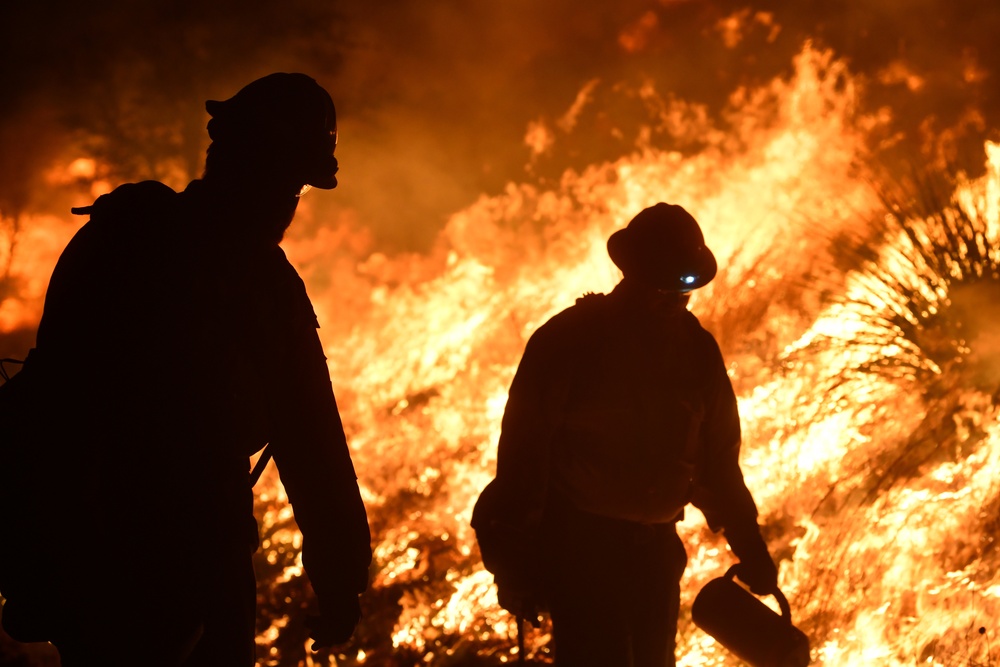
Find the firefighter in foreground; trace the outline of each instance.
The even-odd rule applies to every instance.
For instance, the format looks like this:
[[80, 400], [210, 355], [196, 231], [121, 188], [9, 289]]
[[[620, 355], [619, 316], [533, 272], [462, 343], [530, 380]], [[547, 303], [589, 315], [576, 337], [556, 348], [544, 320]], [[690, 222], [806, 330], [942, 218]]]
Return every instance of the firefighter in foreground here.
[[53, 641], [65, 667], [135, 665], [252, 667], [255, 663], [255, 582], [251, 558], [259, 543], [247, 459], [268, 443], [302, 534], [302, 561], [318, 600], [318, 614], [308, 621], [316, 650], [348, 641], [360, 617], [359, 595], [366, 589], [371, 552], [369, 528], [317, 330], [318, 324], [303, 283], [278, 244], [292, 220], [300, 196], [309, 186], [332, 190], [336, 185], [336, 113], [329, 94], [307, 75], [278, 73], [255, 80], [226, 101], [208, 101], [210, 139], [204, 175], [178, 194], [158, 181], [123, 185], [85, 209], [90, 218], [65, 249], [52, 275], [36, 343], [22, 371], [4, 388], [11, 399], [34, 411], [34, 423], [23, 432], [37, 450], [49, 452], [49, 486], [22, 525], [38, 555], [28, 564], [36, 578], [5, 578], [4, 625], [13, 636]]
[[478, 500], [473, 519], [486, 568], [494, 573], [501, 605], [521, 618], [534, 618], [543, 608], [551, 613], [556, 664], [562, 667], [661, 667], [674, 664], [681, 578], [688, 556], [675, 528], [689, 502], [703, 512], [712, 531], [722, 531], [739, 562], [738, 577], [760, 596], [777, 589], [777, 569], [759, 532], [756, 507], [738, 466], [741, 438], [736, 399], [718, 345], [687, 308], [690, 292], [711, 282], [718, 268], [695, 219], [680, 206], [661, 203], [641, 211], [628, 225], [608, 238], [608, 252], [625, 277], [609, 294], [587, 294], [539, 328], [529, 340], [509, 392], [498, 449], [497, 475]]

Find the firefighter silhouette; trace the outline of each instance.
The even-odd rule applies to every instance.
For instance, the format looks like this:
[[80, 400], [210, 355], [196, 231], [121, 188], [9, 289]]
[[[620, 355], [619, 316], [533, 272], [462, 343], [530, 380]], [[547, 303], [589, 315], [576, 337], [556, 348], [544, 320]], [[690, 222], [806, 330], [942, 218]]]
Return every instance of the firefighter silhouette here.
[[718, 268], [695, 219], [680, 206], [660, 203], [642, 211], [608, 239], [608, 253], [625, 276], [609, 294], [588, 294], [541, 326], [529, 340], [511, 386], [502, 424], [496, 476], [477, 501], [473, 519], [485, 566], [494, 574], [501, 605], [521, 618], [534, 618], [542, 609], [551, 613], [556, 663], [562, 667], [661, 667], [674, 664], [681, 578], [688, 556], [675, 528], [689, 502], [702, 511], [711, 529], [723, 532], [738, 559], [737, 574], [758, 595], [777, 589], [777, 571], [759, 531], [756, 506], [745, 484], [739, 464], [741, 438], [736, 399], [718, 344], [687, 308], [690, 292], [711, 282]]
[[51, 463], [34, 465], [33, 473], [48, 478], [20, 518], [33, 552], [24, 577], [3, 576], [4, 626], [12, 636], [54, 642], [66, 667], [78, 665], [255, 665], [255, 593], [252, 555], [258, 545], [248, 458], [268, 444], [303, 536], [302, 561], [318, 599], [320, 614], [309, 622], [316, 649], [348, 641], [360, 617], [359, 595], [366, 589], [371, 553], [369, 528], [319, 338], [317, 321], [303, 283], [277, 244], [293, 218], [300, 195], [309, 187], [336, 187], [336, 114], [329, 93], [305, 74], [275, 73], [250, 83], [227, 101], [207, 101], [209, 145], [204, 175], [179, 193], [155, 181], [123, 185], [78, 212], [91, 215], [62, 253], [51, 279], [35, 345], [22, 371], [4, 387], [4, 395], [32, 415], [20, 432]]

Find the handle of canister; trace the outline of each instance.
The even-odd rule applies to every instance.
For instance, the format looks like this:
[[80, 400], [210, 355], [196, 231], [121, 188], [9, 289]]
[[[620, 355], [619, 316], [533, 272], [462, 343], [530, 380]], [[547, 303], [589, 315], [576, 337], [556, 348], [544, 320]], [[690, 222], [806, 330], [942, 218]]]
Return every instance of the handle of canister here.
[[[790, 624], [792, 624], [791, 612], [790, 605], [785, 595], [781, 591], [776, 587], [770, 594], [774, 596], [778, 604], [782, 616]], [[741, 566], [741, 563], [736, 563], [727, 570], [725, 577], [732, 579], [737, 576]]]

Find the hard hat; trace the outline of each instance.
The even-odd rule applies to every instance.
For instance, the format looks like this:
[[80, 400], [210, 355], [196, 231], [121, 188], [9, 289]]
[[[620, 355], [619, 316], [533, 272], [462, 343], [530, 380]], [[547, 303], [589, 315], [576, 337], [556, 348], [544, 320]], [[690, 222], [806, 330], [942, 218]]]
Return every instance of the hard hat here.
[[717, 260], [705, 244], [703, 233], [695, 219], [682, 207], [660, 202], [639, 212], [627, 225], [610, 236], [607, 243], [609, 255], [626, 277], [633, 278], [659, 289], [685, 292], [702, 287], [710, 282], [717, 274]]
[[209, 137], [221, 147], [251, 149], [257, 154], [262, 151], [264, 159], [277, 155], [291, 161], [301, 173], [304, 184], [328, 190], [336, 186], [337, 161], [333, 156], [337, 141], [337, 126], [335, 106], [329, 94], [312, 78], [302, 73], [274, 73], [251, 82], [229, 99], [222, 101], [208, 100], [205, 108], [212, 117], [208, 124]]

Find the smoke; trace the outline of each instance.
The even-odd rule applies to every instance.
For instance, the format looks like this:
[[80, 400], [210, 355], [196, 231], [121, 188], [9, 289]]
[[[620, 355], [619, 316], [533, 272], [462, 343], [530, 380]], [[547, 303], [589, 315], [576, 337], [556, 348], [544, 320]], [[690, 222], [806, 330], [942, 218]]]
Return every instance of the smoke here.
[[[865, 104], [894, 118], [873, 140], [889, 160], [925, 155], [956, 163], [969, 151], [969, 168], [975, 170], [983, 137], [1000, 124], [1000, 92], [995, 82], [999, 51], [992, 37], [1000, 26], [1000, 7], [985, 1], [961, 4], [899, 1], [819, 3], [641, 0], [583, 5], [566, 0], [421, 4], [413, 0], [361, 3], [298, 0], [281, 4], [228, 0], [214, 3], [105, 1], [63, 4], [57, 11], [44, 3], [3, 3], [0, 18], [0, 137], [32, 136], [31, 146], [5, 141], [0, 148], [0, 210], [8, 214], [52, 201], [39, 173], [53, 163], [88, 156], [98, 158], [107, 183], [158, 177], [177, 187], [199, 174], [205, 144], [203, 100], [228, 96], [251, 79], [271, 71], [296, 70], [312, 74], [333, 91], [341, 116], [342, 188], [316, 202], [321, 219], [332, 220], [349, 213], [372, 231], [380, 248], [426, 250], [450, 215], [485, 194], [499, 194], [509, 181], [557, 181], [566, 170], [620, 158], [650, 139], [662, 148], [699, 149], [665, 133], [648, 133], [655, 120], [639, 91], [651, 84], [663, 96], [687, 101], [709, 115], [722, 112], [732, 92], [790, 73], [791, 60], [807, 38], [832, 49], [867, 83]], [[524, 139], [529, 127], [546, 128], [553, 143], [536, 159]], [[587, 85], [592, 86], [591, 104], [575, 110], [577, 123], [559, 126]]]

